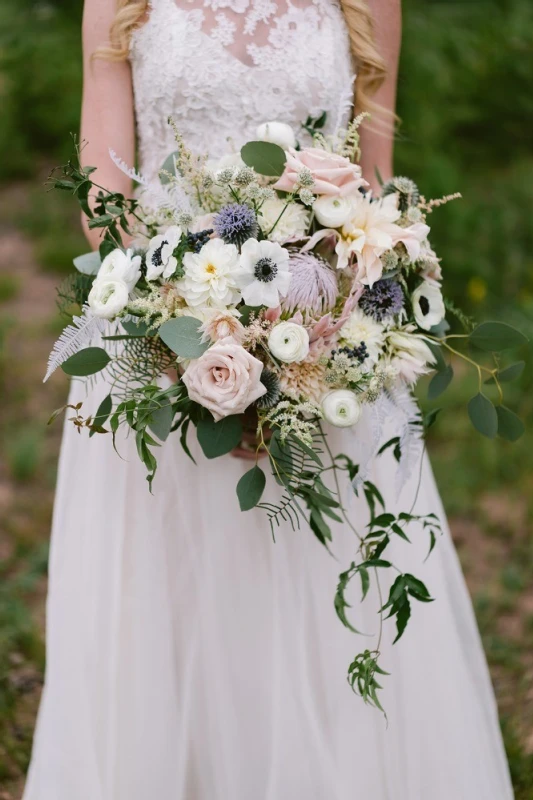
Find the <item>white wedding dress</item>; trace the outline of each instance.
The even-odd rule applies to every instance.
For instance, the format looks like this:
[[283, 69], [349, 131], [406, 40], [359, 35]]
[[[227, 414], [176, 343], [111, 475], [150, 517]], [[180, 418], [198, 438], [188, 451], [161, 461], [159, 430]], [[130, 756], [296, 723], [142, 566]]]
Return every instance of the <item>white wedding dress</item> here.
[[[61, 455], [51, 549], [46, 680], [24, 800], [382, 800], [508, 800], [513, 796], [488, 672], [463, 576], [447, 529], [427, 562], [428, 537], [415, 524], [409, 529], [413, 544], [395, 542], [393, 560], [425, 581], [436, 602], [416, 605], [404, 638], [392, 647], [394, 622], [386, 622], [382, 664], [387, 671], [382, 698], [389, 720], [352, 693], [345, 677], [348, 664], [358, 651], [375, 646], [377, 623], [375, 597], [360, 604], [360, 587], [352, 587], [350, 618], [367, 636], [352, 635], [338, 620], [332, 604], [338, 575], [355, 557], [355, 536], [346, 528], [335, 530], [331, 557], [308, 530], [279, 529], [274, 544], [264, 511], [239, 512], [235, 491], [237, 480], [251, 464], [228, 456], [209, 463], [194, 445], [195, 467], [172, 436], [159, 453], [160, 468], [150, 495], [132, 438], [119, 440], [120, 460], [106, 436], [82, 437], [67, 423]], [[347, 34], [339, 6], [330, 0], [154, 0], [149, 20], [133, 37], [131, 53], [142, 172], [151, 179], [175, 145], [166, 118], [172, 114], [190, 145], [219, 157], [255, 134], [257, 123], [278, 118], [294, 125], [326, 109], [330, 128], [350, 92], [352, 75]], [[379, 486], [392, 510], [409, 510], [417, 492], [418, 463], [397, 498], [397, 464], [388, 453], [369, 464], [369, 477]], [[330, 435], [334, 447], [359, 461], [374, 436], [369, 414], [352, 432]], [[424, 458], [416, 511], [443, 513], [428, 461]], [[87, 398], [84, 386], [75, 382], [70, 398], [84, 400], [84, 412], [93, 411], [106, 390], [100, 384]], [[368, 517], [363, 503], [348, 491], [345, 502], [356, 526], [363, 527]]]

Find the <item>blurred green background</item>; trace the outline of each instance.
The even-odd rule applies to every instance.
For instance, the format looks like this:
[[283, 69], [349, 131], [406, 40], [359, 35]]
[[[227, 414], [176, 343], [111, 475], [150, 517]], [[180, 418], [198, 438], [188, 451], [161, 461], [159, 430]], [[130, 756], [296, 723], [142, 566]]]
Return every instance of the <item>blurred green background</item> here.
[[[44, 182], [51, 168], [70, 155], [69, 132], [78, 130], [80, 95], [80, 23], [82, 3], [71, 0], [0, 0], [0, 392], [2, 397], [0, 485], [0, 800], [19, 799], [28, 759], [44, 664], [43, 630], [48, 540], [60, 427], [45, 428], [49, 412], [64, 402], [67, 381], [59, 375], [43, 387], [41, 380], [48, 351], [63, 323], [55, 309], [55, 285], [71, 268], [72, 257], [87, 249], [79, 230], [77, 210], [68, 196], [45, 193]], [[415, 177], [427, 198], [461, 190], [464, 197], [433, 214], [433, 243], [443, 261], [447, 290], [457, 303], [479, 318], [505, 318], [533, 337], [533, 5], [530, 0], [404, 0], [404, 41], [399, 91], [399, 113], [403, 120], [397, 143], [397, 171]], [[455, 382], [439, 402], [446, 409], [432, 430], [429, 445], [455, 539], [473, 597], [495, 685], [517, 798], [533, 799], [533, 443], [530, 431], [517, 445], [483, 440], [470, 429], [464, 403], [475, 390], [467, 376]], [[511, 387], [510, 403], [533, 426], [533, 382], [530, 351], [526, 348], [528, 367], [520, 385]]]

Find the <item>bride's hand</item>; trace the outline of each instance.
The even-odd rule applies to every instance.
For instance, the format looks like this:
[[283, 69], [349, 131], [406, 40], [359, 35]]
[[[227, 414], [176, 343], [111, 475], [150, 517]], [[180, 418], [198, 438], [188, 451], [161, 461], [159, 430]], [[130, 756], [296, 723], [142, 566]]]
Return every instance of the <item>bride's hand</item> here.
[[[243, 432], [241, 442], [231, 453], [232, 456], [249, 460], [255, 460], [263, 458], [268, 455], [266, 450], [262, 447], [258, 452], [259, 441], [257, 437], [257, 413], [253, 408], [241, 416], [243, 427]], [[268, 442], [271, 436], [271, 430], [267, 427], [263, 427], [263, 439]]]

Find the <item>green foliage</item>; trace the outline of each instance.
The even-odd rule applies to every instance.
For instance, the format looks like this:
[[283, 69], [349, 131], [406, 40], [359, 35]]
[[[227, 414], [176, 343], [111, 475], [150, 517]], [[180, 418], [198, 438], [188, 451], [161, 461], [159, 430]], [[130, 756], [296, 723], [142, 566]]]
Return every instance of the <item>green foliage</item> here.
[[76, 353], [64, 362], [61, 367], [66, 374], [72, 376], [89, 376], [101, 371], [110, 363], [110, 358], [107, 352], [103, 348], [97, 347], [88, 347]]
[[239, 481], [237, 487], [237, 494], [241, 511], [245, 511], [250, 510], [258, 505], [265, 488], [266, 482], [266, 477], [263, 471], [259, 466], [255, 465], [252, 469], [245, 473]]
[[286, 160], [286, 156], [284, 150], [276, 144], [260, 141], [251, 141], [244, 145], [241, 150], [241, 156], [244, 162], [255, 170], [259, 175], [274, 176], [279, 177], [283, 173]]
[[240, 416], [228, 416], [217, 422], [210, 416], [199, 420], [197, 427], [197, 434], [199, 443], [206, 457], [210, 459], [225, 455], [238, 446], [241, 441], [242, 435], [242, 424]]
[[0, 274], [0, 303], [6, 302], [16, 297], [20, 289], [20, 282], [16, 275]]
[[166, 322], [159, 328], [159, 335], [162, 340], [176, 355], [190, 359], [200, 357], [209, 347], [209, 342], [202, 342], [201, 321], [191, 317], [184, 316], [179, 318], [173, 319]]

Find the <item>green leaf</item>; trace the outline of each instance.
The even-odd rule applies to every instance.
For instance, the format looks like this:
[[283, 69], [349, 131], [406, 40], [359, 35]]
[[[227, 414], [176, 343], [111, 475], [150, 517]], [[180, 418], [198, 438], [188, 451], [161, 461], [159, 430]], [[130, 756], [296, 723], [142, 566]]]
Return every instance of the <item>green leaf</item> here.
[[210, 459], [215, 458], [230, 452], [241, 443], [242, 433], [242, 424], [240, 416], [229, 416], [216, 423], [213, 419], [204, 419], [199, 421], [197, 427], [197, 432], [198, 440], [206, 457]]
[[147, 336], [154, 335], [154, 331], [148, 331], [148, 324], [142, 321], [136, 322], [136, 320], [132, 318], [133, 319], [122, 319], [121, 322], [122, 327], [126, 330], [127, 334], [131, 336]]
[[496, 407], [496, 410], [498, 422], [498, 435], [505, 440], [512, 442], [516, 441], [525, 433], [525, 427], [523, 422], [516, 414], [506, 407], [502, 405]]
[[[173, 151], [165, 160], [161, 168], [161, 171], [167, 172], [174, 176], [178, 175], [176, 168], [175, 159], [179, 157], [179, 151]], [[168, 184], [170, 180], [167, 175], [163, 175], [159, 175], [160, 180], [163, 185]]]
[[173, 405], [167, 402], [159, 407], [155, 407], [151, 414], [151, 418], [148, 426], [151, 431], [157, 436], [160, 441], [166, 441], [170, 433], [174, 417], [174, 409]]
[[[103, 427], [107, 421], [112, 410], [112, 395], [110, 394], [103, 399], [98, 408], [95, 416], [93, 420], [93, 427]], [[95, 431], [91, 430], [88, 437], [94, 436]]]
[[101, 264], [101, 260], [99, 252], [95, 251], [77, 257], [73, 259], [73, 264], [79, 272], [85, 275], [93, 276], [97, 274]]
[[111, 360], [108, 354], [103, 348], [95, 347], [90, 347], [82, 350], [67, 359], [61, 366], [63, 370], [67, 375], [74, 376], [88, 376], [96, 373], [104, 369]]
[[251, 141], [244, 145], [241, 150], [241, 157], [246, 164], [254, 169], [257, 173], [271, 177], [280, 177], [285, 169], [286, 157], [284, 150], [277, 145], [269, 142], [257, 141]]
[[392, 644], [394, 644], [400, 639], [404, 632], [411, 615], [411, 606], [407, 594], [405, 594], [403, 600], [396, 613], [396, 618], [397, 634]]
[[247, 511], [255, 507], [259, 503], [265, 488], [266, 482], [266, 477], [264, 471], [256, 465], [242, 476], [237, 485], [237, 494], [241, 511]]
[[210, 344], [201, 342], [202, 335], [199, 329], [202, 323], [198, 320], [192, 317], [183, 316], [179, 318], [170, 320], [162, 325], [159, 330], [160, 339], [175, 353], [183, 358], [194, 359], [200, 357], [208, 348]]
[[453, 379], [454, 374], [452, 366], [449, 363], [444, 369], [436, 373], [431, 380], [428, 387], [428, 400], [434, 400], [440, 396], [447, 388]]
[[439, 414], [442, 410], [441, 408], [437, 408], [430, 411], [425, 415], [423, 424], [426, 431], [434, 425]]
[[[497, 378], [500, 383], [510, 382], [519, 378], [523, 373], [525, 366], [525, 361], [520, 361], [497, 372]], [[494, 384], [495, 382], [494, 376], [485, 381], [486, 384]]]
[[479, 393], [469, 401], [468, 408], [469, 417], [476, 430], [489, 438], [494, 438], [498, 431], [498, 417], [496, 409], [491, 401], [482, 394]]
[[484, 322], [477, 326], [470, 335], [470, 340], [473, 345], [483, 350], [497, 352], [522, 345], [528, 341], [526, 336], [508, 324], [500, 322]]
[[312, 531], [322, 544], [325, 545], [327, 541], [332, 541], [331, 529], [324, 519], [319, 509], [313, 508], [310, 515], [309, 523]]

